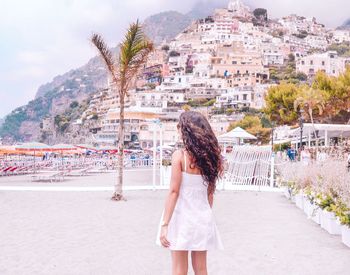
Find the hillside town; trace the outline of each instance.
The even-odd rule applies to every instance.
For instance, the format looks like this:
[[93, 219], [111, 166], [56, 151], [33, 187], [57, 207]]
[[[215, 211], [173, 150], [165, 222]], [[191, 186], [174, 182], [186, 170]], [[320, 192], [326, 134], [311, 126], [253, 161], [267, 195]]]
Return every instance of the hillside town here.
[[[319, 70], [331, 76], [337, 76], [344, 71], [350, 59], [339, 55], [336, 51], [329, 50], [329, 46], [335, 43], [350, 42], [350, 31], [329, 29], [314, 18], [307, 18], [293, 14], [279, 19], [270, 19], [266, 9], [251, 9], [240, 0], [233, 0], [228, 3], [227, 8], [218, 9], [210, 16], [194, 21], [171, 41], [163, 41], [151, 55], [129, 92], [125, 112], [125, 139], [127, 146], [147, 148], [154, 146], [153, 133], [162, 129], [164, 145], [173, 144], [178, 140], [176, 124], [182, 111], [191, 108], [201, 112], [207, 116], [217, 136], [224, 134], [232, 123], [243, 118], [246, 111], [253, 110], [259, 112], [265, 105], [265, 97], [271, 87], [283, 80], [280, 76], [281, 72], [289, 71], [289, 76], [300, 82], [310, 81]], [[94, 143], [102, 145], [112, 145], [117, 143], [117, 132], [119, 120], [118, 94], [110, 79], [106, 79], [105, 87], [93, 93], [82, 113], [68, 128], [61, 129], [61, 135], [57, 134], [57, 127], [61, 122], [59, 118], [47, 117], [41, 122], [41, 131], [45, 142], [61, 140], [78, 143]], [[78, 83], [82, 79], [74, 79]]]

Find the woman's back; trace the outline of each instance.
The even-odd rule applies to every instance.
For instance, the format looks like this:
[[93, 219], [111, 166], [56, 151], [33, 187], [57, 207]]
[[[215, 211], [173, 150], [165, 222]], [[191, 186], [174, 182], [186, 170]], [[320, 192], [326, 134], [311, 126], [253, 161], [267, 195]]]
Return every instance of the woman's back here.
[[[197, 169], [191, 169], [189, 166], [187, 153], [183, 151], [183, 166], [182, 177], [179, 194], [176, 204], [168, 229], [168, 238], [171, 250], [182, 250], [201, 251], [215, 249], [222, 249], [223, 247], [219, 234], [217, 230], [212, 211], [208, 201], [208, 188], [201, 174], [192, 173], [187, 170], [194, 171]], [[160, 229], [159, 228], [157, 239], [160, 233]], [[163, 214], [161, 219], [163, 219]]]

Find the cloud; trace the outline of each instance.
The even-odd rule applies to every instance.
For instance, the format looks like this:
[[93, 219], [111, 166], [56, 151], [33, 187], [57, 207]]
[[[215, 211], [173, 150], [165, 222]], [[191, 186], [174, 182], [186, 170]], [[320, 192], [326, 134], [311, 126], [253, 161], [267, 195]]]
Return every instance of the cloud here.
[[287, 15], [294, 13], [304, 16], [309, 17], [316, 17], [320, 23], [326, 24], [327, 27], [336, 27], [342, 24], [346, 19], [350, 17], [349, 11], [350, 9], [350, 0], [283, 0], [278, 1], [274, 0], [248, 0], [245, 2], [251, 5], [251, 6], [256, 8], [258, 7], [267, 8], [270, 15], [274, 17], [279, 17]]
[[17, 55], [17, 61], [19, 62], [33, 64], [33, 63], [38, 64], [42, 64], [46, 62], [47, 60], [46, 54], [44, 52], [34, 51], [19, 51]]

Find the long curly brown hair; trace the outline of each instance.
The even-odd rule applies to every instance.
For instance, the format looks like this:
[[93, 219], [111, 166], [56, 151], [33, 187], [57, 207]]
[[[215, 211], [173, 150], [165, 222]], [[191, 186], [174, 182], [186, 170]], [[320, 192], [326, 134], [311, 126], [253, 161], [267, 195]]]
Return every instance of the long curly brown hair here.
[[223, 162], [221, 154], [221, 150], [216, 137], [208, 121], [201, 113], [192, 111], [186, 111], [180, 115], [179, 123], [178, 126], [180, 129], [184, 145], [186, 150], [194, 160], [194, 164], [198, 167], [205, 182], [208, 186], [208, 192], [211, 194], [216, 190], [216, 180], [220, 177], [223, 167]]

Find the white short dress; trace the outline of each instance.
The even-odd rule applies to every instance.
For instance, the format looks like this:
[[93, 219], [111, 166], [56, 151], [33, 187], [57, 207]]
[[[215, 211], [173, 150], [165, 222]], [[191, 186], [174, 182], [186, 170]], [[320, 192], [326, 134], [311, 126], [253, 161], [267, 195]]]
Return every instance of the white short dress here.
[[[207, 187], [201, 175], [186, 173], [186, 154], [184, 154], [185, 170], [182, 174], [182, 179], [178, 199], [175, 208], [168, 226], [168, 233], [167, 238], [170, 243], [170, 250], [204, 251], [219, 249], [223, 249], [223, 245], [217, 228], [211, 208], [208, 201]], [[164, 210], [159, 224], [156, 242], [156, 244], [161, 246], [160, 239], [161, 223], [163, 219]]]

